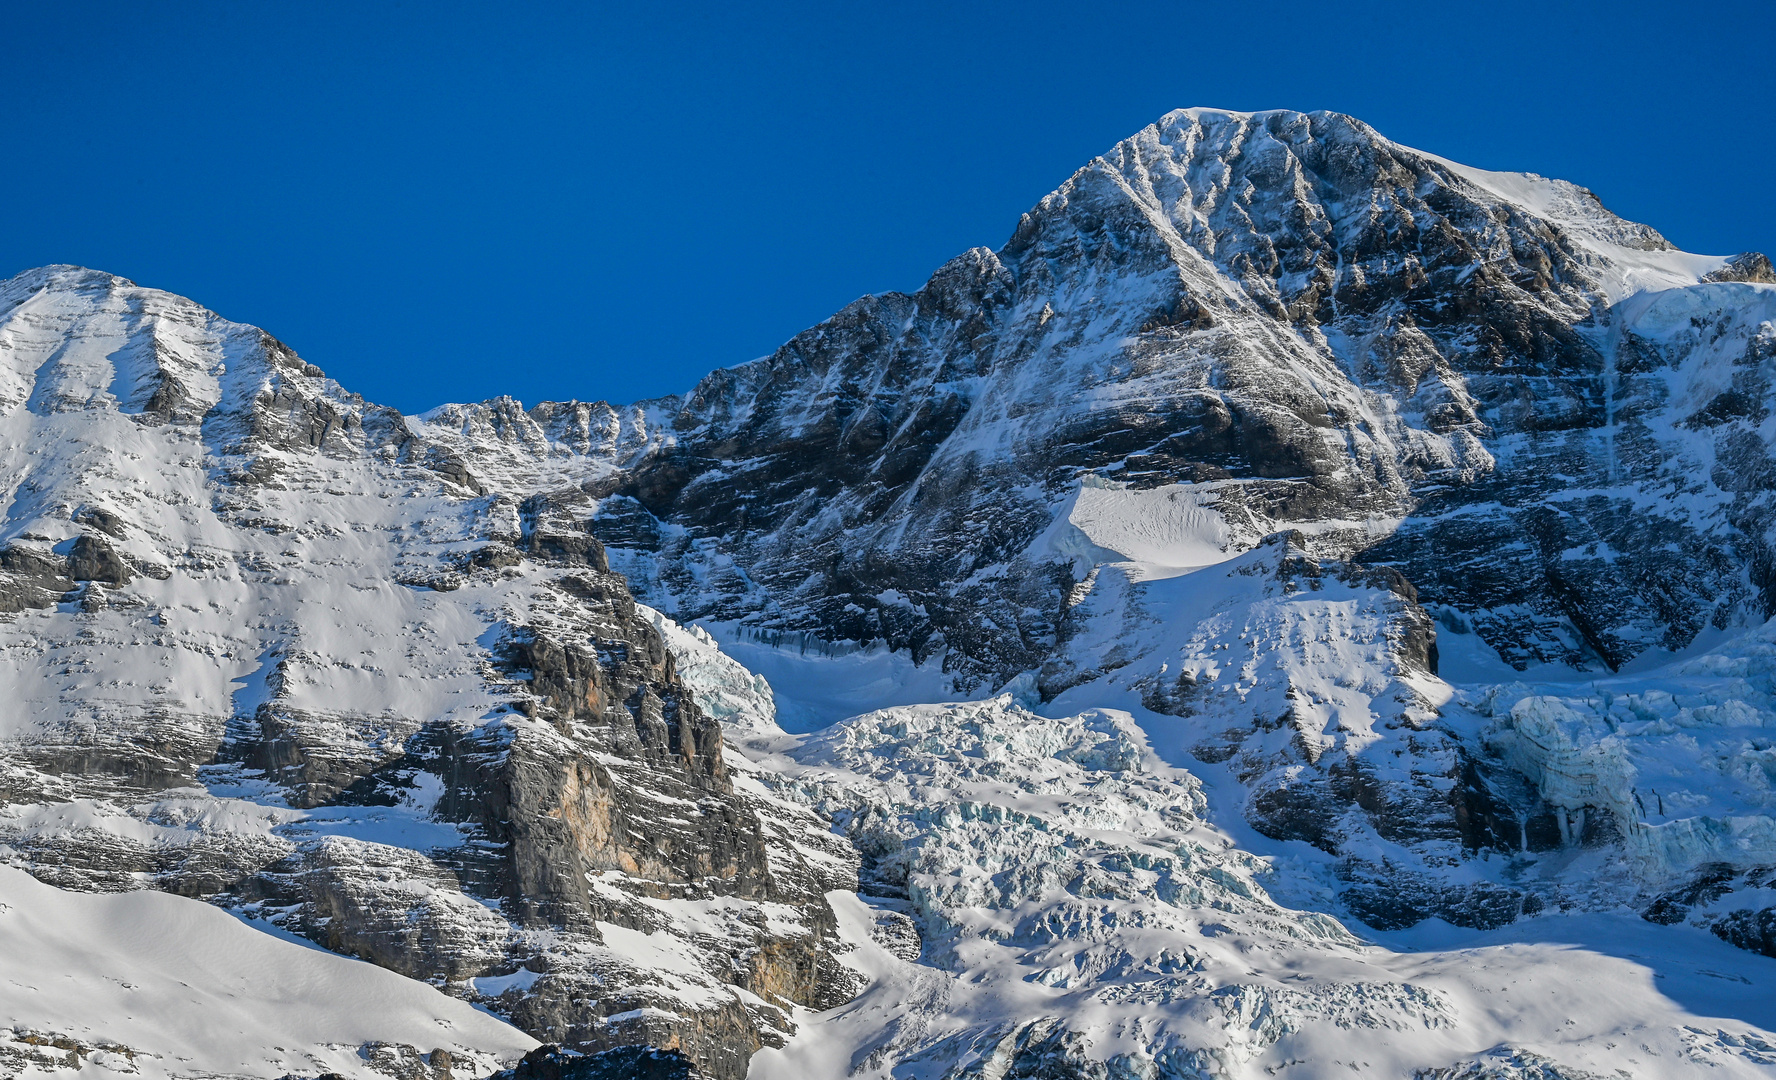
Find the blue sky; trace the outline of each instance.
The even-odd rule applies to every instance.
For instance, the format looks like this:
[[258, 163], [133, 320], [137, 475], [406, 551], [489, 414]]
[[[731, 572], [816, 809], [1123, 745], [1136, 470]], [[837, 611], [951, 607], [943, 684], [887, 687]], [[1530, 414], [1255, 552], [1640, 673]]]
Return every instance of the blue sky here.
[[1652, 224], [1688, 251], [1776, 250], [1776, 3], [1153, 3], [629, 5], [407, 3], [380, 4], [9, 4], [0, 41], [0, 92], [6, 105], [0, 276], [52, 261], [85, 264], [191, 296], [228, 317], [264, 326], [354, 390], [407, 411], [490, 396], [627, 400], [685, 390], [704, 372], [761, 355], [863, 293], [914, 289], [944, 260], [973, 245], [1002, 245], [1021, 212], [1096, 154], [1174, 107], [1337, 109], [1363, 118], [1394, 139], [1484, 168], [1533, 170], [1588, 185], [1617, 213]]

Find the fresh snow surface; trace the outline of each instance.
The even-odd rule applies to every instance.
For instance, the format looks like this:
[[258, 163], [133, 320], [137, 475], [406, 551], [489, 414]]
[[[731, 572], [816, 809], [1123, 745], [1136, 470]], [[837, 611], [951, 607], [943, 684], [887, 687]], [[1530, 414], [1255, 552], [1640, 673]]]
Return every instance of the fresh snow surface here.
[[[20, 870], [0, 866], [0, 1068], [6, 1067], [9, 1052], [30, 1053], [25, 1036], [62, 1037], [89, 1048], [76, 1075], [87, 1077], [127, 1076], [147, 1080], [226, 1076], [269, 1077], [326, 1072], [382, 1080], [361, 1048], [367, 1043], [407, 1044], [425, 1055], [440, 1047], [450, 1053], [458, 1076], [485, 1074], [538, 1044], [526, 1034], [433, 988], [377, 966], [271, 936], [206, 903], [152, 891], [106, 894], [73, 893], [42, 884]], [[54, 1065], [24, 1057], [16, 1075], [67, 1077], [66, 1051], [56, 1049]]]
[[[882, 704], [910, 704], [948, 697], [952, 692], [938, 660], [916, 666], [907, 654], [876, 646], [841, 652], [824, 651], [816, 641], [811, 648], [775, 646], [743, 635], [742, 629], [731, 624], [712, 623], [705, 632], [719, 647], [777, 690], [773, 694], [774, 721], [786, 731], [811, 732]], [[728, 724], [744, 723], [715, 711]]]
[[1076, 576], [1083, 578], [1094, 566], [1106, 564], [1126, 569], [1138, 580], [1172, 577], [1222, 561], [1251, 544], [1261, 533], [1256, 529], [1229, 522], [1217, 506], [1217, 484], [1173, 484], [1138, 490], [1088, 473], [1077, 490], [1056, 513], [1053, 525], [1032, 546], [1075, 561]]

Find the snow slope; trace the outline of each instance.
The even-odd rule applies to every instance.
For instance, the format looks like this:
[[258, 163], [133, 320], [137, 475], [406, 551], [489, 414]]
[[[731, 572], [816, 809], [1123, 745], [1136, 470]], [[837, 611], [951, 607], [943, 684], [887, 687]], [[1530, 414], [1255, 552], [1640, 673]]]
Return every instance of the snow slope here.
[[0, 866], [0, 1033], [0, 1071], [10, 1076], [126, 1076], [152, 1080], [193, 1077], [278, 1077], [290, 1073], [336, 1072], [350, 1077], [386, 1077], [373, 1062], [423, 1058], [443, 1049], [458, 1076], [485, 1075], [538, 1044], [529, 1035], [434, 988], [382, 968], [267, 934], [206, 903], [150, 891], [115, 894], [72, 893], [39, 883], [21, 871]]

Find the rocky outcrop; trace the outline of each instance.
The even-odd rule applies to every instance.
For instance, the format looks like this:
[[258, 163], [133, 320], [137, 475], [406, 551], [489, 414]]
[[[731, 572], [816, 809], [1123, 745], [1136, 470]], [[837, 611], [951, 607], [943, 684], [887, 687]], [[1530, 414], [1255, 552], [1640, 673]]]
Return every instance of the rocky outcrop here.
[[48, 550], [25, 544], [11, 543], [0, 550], [0, 610], [11, 612], [52, 607], [72, 586], [66, 560], [57, 557]]
[[68, 554], [67, 575], [75, 581], [96, 582], [117, 586], [127, 585], [134, 575], [133, 570], [103, 538], [86, 532], [76, 538]]
[[698, 1080], [702, 1075], [691, 1060], [676, 1051], [645, 1047], [624, 1048], [586, 1055], [566, 1052], [558, 1045], [545, 1045], [530, 1053], [512, 1070], [495, 1076], [489, 1080]]
[[[507, 719], [478, 725], [430, 724], [406, 739], [400, 751], [317, 804], [398, 805], [414, 788], [435, 791], [431, 817], [458, 825], [466, 842], [429, 853], [332, 837], [305, 844], [234, 891], [231, 902], [279, 912], [277, 919], [331, 947], [420, 978], [463, 987], [489, 985], [487, 1001], [528, 1031], [590, 1051], [639, 1044], [680, 1052], [713, 1077], [741, 1077], [752, 1051], [792, 1030], [787, 1008], [838, 1003], [855, 989], [829, 956], [837, 941], [823, 893], [855, 881], [798, 857], [760, 817], [765, 805], [737, 794], [723, 759], [722, 733], [678, 678], [660, 635], [602, 563], [597, 543], [583, 533], [547, 533], [520, 546], [556, 565], [540, 625], [499, 624], [489, 673], [511, 698]], [[707, 913], [683, 947], [709, 971], [699, 985], [650, 973], [609, 940], [616, 933], [674, 940], [674, 904], [721, 910], [714, 935]], [[826, 846], [819, 823], [802, 812], [800, 842]], [[314, 790], [298, 781], [292, 788], [307, 804]]]
[[328, 836], [303, 846], [290, 857], [265, 868], [244, 894], [260, 901], [270, 898], [293, 902], [300, 919], [285, 923], [329, 948], [417, 978], [456, 982], [498, 969], [504, 964], [512, 930], [506, 919], [464, 892], [453, 874], [416, 850]]

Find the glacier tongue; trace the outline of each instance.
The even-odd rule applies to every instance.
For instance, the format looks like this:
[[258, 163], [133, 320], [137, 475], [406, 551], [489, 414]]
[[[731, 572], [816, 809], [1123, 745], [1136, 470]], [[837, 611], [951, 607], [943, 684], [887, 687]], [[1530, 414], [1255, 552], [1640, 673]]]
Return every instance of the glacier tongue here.
[[[669, 627], [668, 637], [697, 696], [728, 699], [752, 715], [732, 717], [751, 781], [820, 808], [864, 855], [861, 891], [832, 897], [842, 935], [854, 948], [841, 959], [870, 981], [856, 1002], [799, 1018], [800, 1031], [783, 1049], [760, 1051], [749, 1075], [760, 1078], [824, 1075], [947, 1078], [1041, 1075], [1158, 1077], [1320, 1075], [1351, 1069], [1373, 1075], [1480, 1076], [1729, 1075], [1760, 1076], [1776, 1065], [1775, 1015], [1761, 991], [1765, 961], [1694, 930], [1665, 929], [1623, 912], [1547, 917], [1527, 932], [1423, 930], [1364, 938], [1327, 915], [1278, 904], [1269, 887], [1305, 894], [1301, 882], [1331, 870], [1326, 859], [1239, 829], [1245, 841], [1209, 823], [1203, 782], [1158, 754], [1147, 734], [1177, 723], [1140, 707], [1029, 711], [1011, 697], [880, 709], [803, 736], [773, 731], [769, 715], [778, 692], [725, 655], [710, 637]], [[1223, 789], [1240, 785], [1213, 765], [1198, 765]]]
[[[1329, 916], [1279, 905], [1266, 886], [1314, 870], [1297, 856], [1255, 856], [1203, 818], [1208, 805], [1199, 778], [1162, 760], [1132, 712], [1101, 708], [1070, 715], [1031, 713], [1011, 697], [886, 708], [799, 737], [770, 730], [771, 693], [707, 637], [677, 630], [668, 634], [699, 697], [753, 693], [741, 743], [756, 780], [831, 817], [865, 857], [860, 892], [832, 895], [841, 934], [854, 948], [841, 959], [869, 981], [855, 1002], [799, 1018], [800, 1032], [781, 1049], [760, 1051], [749, 1074], [757, 1080], [815, 1075], [955, 1079], [1022, 1076], [1237, 1077], [1268, 1075], [1500, 1076], [1765, 1075], [1776, 1063], [1775, 1014], [1761, 990], [1764, 961], [1697, 932], [1665, 930], [1624, 913], [1551, 918], [1530, 934], [1469, 934], [1457, 944], [1447, 930], [1362, 938]], [[1144, 712], [1147, 727], [1168, 719]]]

